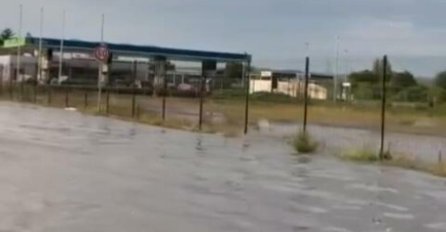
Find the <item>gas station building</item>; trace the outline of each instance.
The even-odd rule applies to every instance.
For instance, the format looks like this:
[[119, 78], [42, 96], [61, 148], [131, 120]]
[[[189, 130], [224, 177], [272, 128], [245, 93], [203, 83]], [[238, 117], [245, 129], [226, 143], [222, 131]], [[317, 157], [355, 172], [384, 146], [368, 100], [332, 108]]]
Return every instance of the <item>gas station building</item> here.
[[[2, 82], [16, 82], [34, 80], [41, 84], [58, 83], [63, 83], [75, 85], [97, 85], [99, 77], [103, 85], [116, 86], [129, 86], [136, 85], [140, 87], [159, 84], [168, 78], [169, 82], [178, 83], [184, 82], [190, 77], [200, 78], [204, 76], [211, 79], [220, 77], [216, 70], [228, 63], [239, 63], [245, 66], [250, 64], [251, 56], [247, 54], [180, 49], [151, 46], [144, 46], [127, 44], [105, 43], [76, 40], [64, 40], [62, 47], [60, 39], [30, 37], [20, 40], [16, 39], [16, 44], [10, 42], [5, 44], [6, 46], [0, 49], [0, 77]], [[96, 49], [101, 46], [107, 47], [109, 57], [107, 61], [101, 62], [96, 59], [94, 54]], [[20, 46], [20, 59], [16, 58], [19, 50], [16, 46]], [[16, 70], [19, 62], [20, 70]], [[61, 62], [63, 68], [59, 68]], [[62, 54], [62, 61], [59, 62]]]

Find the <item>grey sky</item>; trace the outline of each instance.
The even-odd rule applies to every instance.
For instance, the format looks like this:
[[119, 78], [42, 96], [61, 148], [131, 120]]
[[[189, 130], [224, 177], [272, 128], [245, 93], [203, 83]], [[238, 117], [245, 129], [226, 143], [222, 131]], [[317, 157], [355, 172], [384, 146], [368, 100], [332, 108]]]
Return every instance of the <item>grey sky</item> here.
[[[38, 35], [40, 6], [45, 6], [45, 37], [59, 37], [61, 33], [61, 21], [63, 8], [67, 10], [67, 37], [91, 40], [99, 40], [100, 14], [106, 13], [106, 30], [105, 35], [106, 41], [187, 48], [251, 53], [254, 57], [254, 65], [261, 66], [302, 69], [304, 57], [307, 53], [312, 57], [313, 63], [312, 68], [319, 71], [327, 71], [332, 70], [335, 58], [336, 36], [340, 38], [340, 71], [355, 70], [370, 67], [373, 59], [384, 54], [389, 55], [395, 69], [407, 69], [418, 75], [431, 76], [446, 68], [446, 20], [442, 17], [446, 4], [445, 0], [255, 0], [87, 0], [21, 0], [24, 7], [24, 32], [30, 32], [34, 35]], [[0, 9], [0, 27], [18, 27], [18, 2], [5, 1]], [[306, 49], [305, 42], [310, 42], [310, 50]]]

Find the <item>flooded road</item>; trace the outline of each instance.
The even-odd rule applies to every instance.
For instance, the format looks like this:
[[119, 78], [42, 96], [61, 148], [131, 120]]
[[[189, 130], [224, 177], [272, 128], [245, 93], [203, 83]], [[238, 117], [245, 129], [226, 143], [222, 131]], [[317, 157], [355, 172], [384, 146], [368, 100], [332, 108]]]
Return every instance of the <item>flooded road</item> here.
[[446, 180], [419, 173], [397, 169], [349, 164], [323, 156], [306, 159], [293, 157], [291, 148], [281, 139], [255, 134], [243, 139], [228, 139], [213, 135], [202, 135], [135, 124], [112, 119], [88, 116], [62, 110], [5, 103], [0, 104], [0, 231], [90, 232], [153, 231], [159, 232], [186, 231], [194, 232], [247, 231], [257, 232], [284, 231], [321, 231], [325, 232], [392, 231], [412, 232], [429, 231], [446, 231]]

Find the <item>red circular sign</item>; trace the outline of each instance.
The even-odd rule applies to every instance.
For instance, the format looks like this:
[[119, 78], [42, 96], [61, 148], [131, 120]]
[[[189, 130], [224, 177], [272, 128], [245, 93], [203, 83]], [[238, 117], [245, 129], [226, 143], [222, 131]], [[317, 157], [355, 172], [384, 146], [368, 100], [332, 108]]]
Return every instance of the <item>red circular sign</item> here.
[[110, 54], [110, 52], [107, 46], [103, 44], [102, 44], [95, 49], [94, 54], [95, 58], [100, 61], [105, 63], [106, 62], [108, 61]]

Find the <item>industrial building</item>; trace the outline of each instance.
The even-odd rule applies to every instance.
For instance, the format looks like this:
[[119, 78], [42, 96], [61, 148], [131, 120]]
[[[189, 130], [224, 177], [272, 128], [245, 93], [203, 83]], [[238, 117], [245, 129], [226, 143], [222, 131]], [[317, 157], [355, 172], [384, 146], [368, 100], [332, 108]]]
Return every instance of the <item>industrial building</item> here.
[[[44, 84], [97, 85], [99, 79], [102, 84], [107, 86], [128, 87], [135, 85], [139, 87], [153, 86], [159, 84], [166, 80], [175, 85], [205, 76], [210, 79], [215, 78], [223, 78], [219, 70], [224, 69], [226, 63], [240, 63], [247, 66], [251, 60], [251, 56], [247, 54], [178, 49], [152, 46], [143, 46], [127, 44], [104, 43], [76, 40], [63, 40], [63, 47], [59, 39], [29, 37], [22, 40], [16, 39], [16, 44], [8, 41], [8, 46], [0, 49], [0, 82], [10, 82], [33, 81]], [[105, 46], [109, 53], [109, 59], [102, 63], [95, 58], [94, 53], [99, 46]], [[17, 60], [17, 46], [20, 46], [20, 58]]]
[[[258, 72], [251, 74], [250, 87], [250, 93], [261, 92], [279, 93], [291, 96], [292, 97], [299, 97], [304, 96], [305, 86], [305, 77], [303, 72], [298, 70], [262, 70], [261, 68]], [[325, 84], [330, 83], [333, 79], [332, 75], [317, 73], [310, 73], [310, 82], [308, 88], [308, 96], [312, 99], [325, 100], [329, 98], [328, 90]]]

